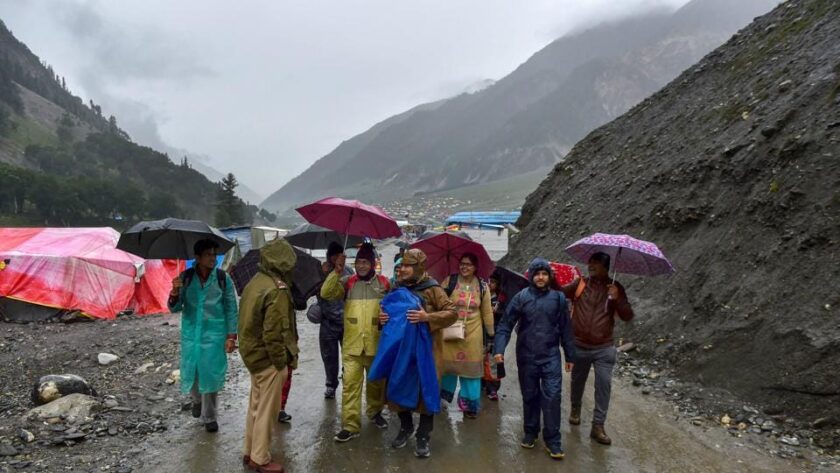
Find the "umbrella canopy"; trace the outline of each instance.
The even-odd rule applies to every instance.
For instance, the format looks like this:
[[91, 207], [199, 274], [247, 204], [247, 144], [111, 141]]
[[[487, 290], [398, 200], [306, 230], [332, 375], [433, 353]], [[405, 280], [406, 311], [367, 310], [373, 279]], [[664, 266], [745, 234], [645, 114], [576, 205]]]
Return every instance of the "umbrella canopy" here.
[[234, 246], [233, 242], [217, 229], [201, 221], [168, 218], [161, 220], [140, 222], [122, 234], [117, 244], [117, 248], [122, 250], [147, 259], [180, 259], [185, 260], [194, 258], [193, 246], [198, 240], [209, 239], [219, 244], [219, 252], [226, 252]]
[[380, 240], [388, 238], [401, 236], [402, 232], [395, 220], [379, 207], [365, 204], [355, 200], [349, 200], [333, 197], [329, 197], [296, 209], [308, 222], [344, 234], [371, 238]]
[[588, 263], [590, 257], [597, 252], [602, 252], [610, 255], [613, 272], [644, 276], [653, 276], [674, 273], [674, 268], [658, 247], [653, 243], [636, 239], [628, 235], [614, 235], [597, 233], [580, 240], [566, 248], [566, 252], [578, 261], [584, 263]]
[[[300, 298], [308, 299], [323, 279], [323, 273], [320, 261], [297, 248], [294, 248], [297, 258], [292, 278], [293, 280], [292, 291], [296, 301]], [[238, 294], [241, 295], [245, 287], [258, 272], [260, 260], [260, 249], [252, 249], [232, 268], [230, 274]]]
[[496, 266], [495, 272], [499, 277], [500, 293], [505, 296], [505, 300], [509, 301], [519, 292], [529, 286], [529, 281], [525, 276], [517, 272], [502, 266]]
[[446, 277], [452, 274], [458, 273], [460, 260], [465, 253], [473, 253], [478, 259], [478, 265], [476, 273], [480, 278], [486, 279], [492, 274], [495, 265], [484, 247], [480, 244], [473, 241], [463, 233], [457, 232], [426, 232], [421, 239], [412, 244], [410, 248], [423, 250], [427, 257], [426, 271], [435, 278], [442, 281]]
[[[582, 275], [576, 266], [572, 265], [549, 261], [549, 265], [553, 273], [552, 286], [555, 290], [561, 290], [562, 287], [571, 283], [577, 278]], [[526, 269], [525, 276], [529, 282], [532, 277]]]
[[305, 223], [297, 227], [283, 237], [292, 245], [298, 247], [312, 250], [327, 249], [329, 244], [333, 242], [344, 245], [346, 239], [347, 245], [354, 246], [364, 243], [364, 238], [356, 236], [347, 236], [332, 230], [316, 225], [309, 223]]

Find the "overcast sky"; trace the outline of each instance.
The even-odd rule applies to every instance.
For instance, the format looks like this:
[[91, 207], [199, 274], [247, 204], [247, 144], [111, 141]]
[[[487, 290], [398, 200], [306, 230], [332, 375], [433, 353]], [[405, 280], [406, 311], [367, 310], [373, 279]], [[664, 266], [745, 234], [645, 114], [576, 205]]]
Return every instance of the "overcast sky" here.
[[60, 0], [0, 0], [0, 16], [15, 35], [64, 77], [74, 93], [102, 105], [104, 115], [114, 114], [135, 141], [160, 148], [164, 144], [210, 156], [215, 169], [235, 172], [243, 182], [266, 196], [342, 142], [389, 116], [421, 103], [457, 94], [482, 79], [500, 79], [542, 47], [568, 31], [662, 5], [678, 7], [688, 0], [293, 0], [271, 0], [240, 2], [200, 0], [144, 0], [94, 1]]

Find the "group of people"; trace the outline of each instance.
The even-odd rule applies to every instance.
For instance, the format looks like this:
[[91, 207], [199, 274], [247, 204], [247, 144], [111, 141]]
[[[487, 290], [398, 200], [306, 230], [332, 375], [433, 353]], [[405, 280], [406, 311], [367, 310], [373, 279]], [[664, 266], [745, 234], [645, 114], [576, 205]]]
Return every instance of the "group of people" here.
[[[352, 272], [345, 265], [346, 257], [340, 244], [329, 248], [324, 280], [317, 295], [320, 325], [320, 346], [326, 374], [325, 398], [334, 399], [341, 379], [341, 429], [333, 439], [341, 443], [356, 439], [361, 433], [363, 391], [367, 406], [365, 414], [372, 424], [384, 430], [390, 426], [383, 413], [386, 406], [398, 416], [400, 428], [390, 446], [403, 449], [414, 436], [416, 457], [428, 458], [435, 415], [420, 401], [412, 408], [387, 399], [387, 380], [369, 381], [366, 376], [375, 360], [382, 330], [392, 320], [380, 303], [396, 287], [408, 289], [422, 303], [405, 314], [408, 324], [425, 324], [431, 334], [431, 353], [443, 400], [456, 404], [468, 420], [478, 417], [483, 391], [489, 400], [498, 400], [499, 376], [488, 376], [490, 363], [503, 367], [505, 350], [515, 329], [517, 333], [516, 360], [523, 405], [524, 434], [521, 446], [534, 449], [541, 429], [547, 453], [554, 459], [564, 458], [560, 433], [561, 394], [564, 366], [560, 346], [565, 354], [565, 372], [571, 372], [571, 425], [581, 424], [581, 403], [590, 369], [595, 369], [595, 405], [590, 436], [605, 446], [612, 442], [604, 429], [610, 396], [611, 378], [617, 355], [612, 336], [615, 319], [630, 321], [634, 315], [622, 285], [609, 279], [610, 256], [596, 252], [588, 262], [589, 277], [577, 279], [567, 286], [557, 285], [548, 261], [538, 258], [529, 265], [529, 286], [507, 301], [497, 272], [486, 283], [477, 277], [478, 258], [470, 253], [461, 256], [458, 272], [439, 283], [426, 272], [426, 254], [415, 248], [401, 253], [392, 281], [376, 273], [377, 252], [369, 242], [359, 247]], [[285, 411], [292, 370], [297, 367], [299, 349], [295, 309], [291, 292], [296, 255], [286, 240], [278, 239], [262, 247], [259, 271], [242, 292], [238, 311], [232, 281], [226, 273], [215, 268], [217, 247], [209, 239], [195, 244], [195, 266], [175, 278], [169, 302], [171, 311], [182, 311], [182, 392], [192, 394], [194, 417], [201, 418], [208, 432], [217, 432], [216, 403], [225, 378], [226, 356], [237, 348], [252, 378], [242, 463], [258, 472], [281, 472], [282, 466], [273, 462], [269, 448], [273, 425], [291, 418]], [[420, 417], [415, 430], [414, 414]]]

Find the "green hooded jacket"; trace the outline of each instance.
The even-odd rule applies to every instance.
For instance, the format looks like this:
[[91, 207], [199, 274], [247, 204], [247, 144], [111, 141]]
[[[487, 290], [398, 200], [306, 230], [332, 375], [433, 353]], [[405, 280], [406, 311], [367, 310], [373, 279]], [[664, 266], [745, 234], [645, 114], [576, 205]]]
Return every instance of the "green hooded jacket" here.
[[246, 286], [241, 296], [238, 330], [239, 350], [245, 365], [252, 374], [273, 366], [279, 371], [288, 366], [293, 369], [297, 367], [298, 350], [295, 311], [291, 294], [291, 275], [296, 262], [296, 256], [292, 247], [282, 238], [269, 243], [260, 250], [261, 256], [260, 269]]

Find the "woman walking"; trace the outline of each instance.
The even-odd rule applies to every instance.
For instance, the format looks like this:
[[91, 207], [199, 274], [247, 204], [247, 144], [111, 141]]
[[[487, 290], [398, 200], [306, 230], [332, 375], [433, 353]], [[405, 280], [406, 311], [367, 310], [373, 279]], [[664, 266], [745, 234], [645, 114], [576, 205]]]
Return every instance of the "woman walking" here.
[[444, 281], [443, 285], [452, 302], [456, 305], [458, 314], [457, 322], [443, 331], [443, 337], [438, 343], [442, 343], [442, 368], [441, 397], [451, 403], [454, 399], [456, 389], [460, 383], [458, 405], [467, 418], [476, 418], [479, 410], [481, 391], [481, 380], [484, 374], [485, 333], [490, 337], [495, 336], [494, 319], [490, 292], [484, 284], [476, 275], [478, 259], [475, 255], [467, 253], [460, 258], [459, 273], [450, 276]]

